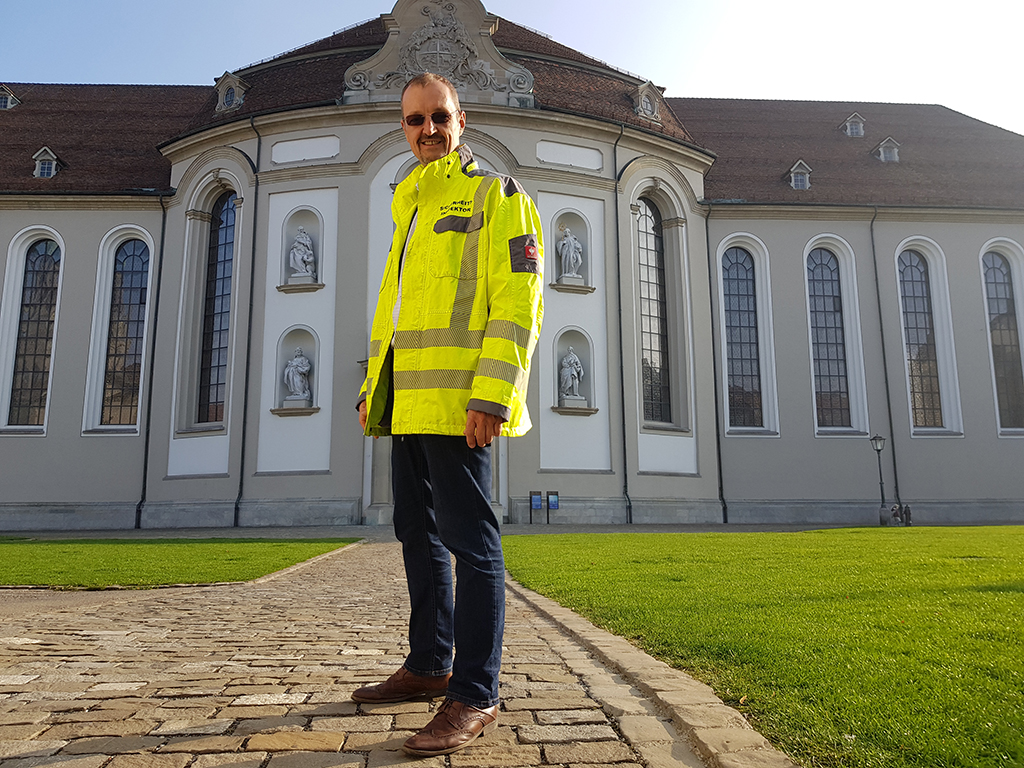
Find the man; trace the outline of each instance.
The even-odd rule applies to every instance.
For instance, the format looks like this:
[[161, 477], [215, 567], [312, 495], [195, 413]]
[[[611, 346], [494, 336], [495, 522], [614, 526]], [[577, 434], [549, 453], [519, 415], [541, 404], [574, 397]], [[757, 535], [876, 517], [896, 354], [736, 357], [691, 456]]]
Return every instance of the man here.
[[[453, 85], [443, 77], [428, 73], [410, 80], [402, 94], [402, 128], [419, 165], [396, 189], [392, 205], [395, 230], [372, 327], [367, 377], [358, 402], [360, 424], [368, 436], [391, 435], [395, 533], [402, 545], [411, 605], [408, 656], [402, 668], [381, 684], [357, 689], [351, 697], [358, 702], [393, 702], [447, 695], [432, 722], [405, 743], [405, 751], [415, 755], [442, 755], [461, 749], [497, 726], [498, 682], [504, 621], [504, 567], [499, 526], [490, 502], [491, 474], [489, 445], [497, 435], [520, 436], [531, 427], [525, 401], [531, 356], [538, 339], [542, 313], [542, 242], [540, 218], [532, 201], [516, 180], [479, 170], [468, 147], [459, 143], [466, 120]], [[450, 553], [455, 554], [457, 589], [453, 607]]]

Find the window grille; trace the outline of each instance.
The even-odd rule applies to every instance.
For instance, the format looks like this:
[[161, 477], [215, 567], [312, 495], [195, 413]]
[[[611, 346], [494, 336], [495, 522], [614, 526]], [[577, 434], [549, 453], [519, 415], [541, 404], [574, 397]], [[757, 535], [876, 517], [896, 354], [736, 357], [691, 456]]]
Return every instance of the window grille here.
[[644, 421], [670, 423], [672, 419], [671, 404], [670, 370], [664, 247], [660, 213], [651, 202], [641, 198], [638, 202], [638, 262], [639, 266], [641, 366]]
[[148, 248], [142, 240], [134, 239], [121, 244], [115, 255], [112, 292], [111, 296], [101, 424], [108, 425], [134, 425], [137, 421], [145, 331], [149, 254]]
[[26, 257], [20, 315], [8, 421], [10, 425], [27, 426], [44, 425], [52, 347], [55, 324], [61, 255], [60, 247], [53, 240], [45, 239], [34, 243], [29, 249]]
[[763, 423], [755, 270], [753, 258], [744, 248], [735, 247], [727, 250], [723, 256], [722, 269], [727, 359], [729, 422], [732, 427], [762, 427]]
[[921, 254], [912, 250], [906, 250], [898, 258], [901, 299], [906, 346], [905, 350], [909, 379], [913, 423], [915, 427], [943, 427], [943, 417], [941, 404], [940, 381], [936, 345], [928, 264]]
[[208, 247], [200, 370], [198, 423], [204, 423], [223, 421], [226, 394], [233, 251], [236, 194], [228, 191], [219, 198], [213, 208]]
[[1022, 363], [1017, 314], [1010, 262], [997, 252], [988, 252], [983, 257], [983, 264], [988, 312], [991, 349], [996, 387], [999, 421], [1001, 428], [1024, 428], [1024, 371]]
[[844, 322], [839, 266], [837, 258], [832, 252], [819, 248], [811, 251], [807, 259], [807, 270], [817, 422], [819, 428], [851, 427], [851, 417]]

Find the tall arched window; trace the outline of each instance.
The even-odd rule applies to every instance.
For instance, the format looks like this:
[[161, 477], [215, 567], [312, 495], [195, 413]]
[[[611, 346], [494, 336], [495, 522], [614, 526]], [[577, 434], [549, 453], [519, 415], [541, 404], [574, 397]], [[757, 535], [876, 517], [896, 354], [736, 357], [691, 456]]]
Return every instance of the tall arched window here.
[[762, 427], [763, 423], [755, 268], [751, 254], [743, 248], [733, 247], [726, 250], [722, 260], [722, 270], [727, 360], [729, 419], [730, 426]]
[[26, 256], [20, 314], [8, 421], [9, 425], [28, 426], [43, 425], [47, 400], [51, 354], [56, 314], [61, 251], [57, 243], [49, 239], [41, 239], [30, 246]]
[[983, 257], [983, 264], [988, 312], [991, 349], [994, 371], [1000, 428], [1024, 428], [1024, 374], [1010, 261], [997, 252], [988, 252]]
[[661, 217], [656, 205], [641, 197], [638, 201], [638, 250], [640, 305], [640, 339], [643, 410], [645, 422], [672, 422], [668, 313], [666, 291], [665, 256]]
[[223, 421], [226, 396], [233, 251], [236, 196], [234, 192], [225, 192], [213, 206], [208, 245], [204, 305], [197, 422], [202, 423]]
[[915, 427], [943, 427], [943, 420], [940, 381], [932, 303], [932, 292], [927, 260], [915, 250], [905, 250], [899, 256], [898, 263], [905, 343], [905, 350], [910, 389], [913, 423]]
[[146, 315], [148, 272], [150, 254], [148, 247], [142, 240], [132, 239], [120, 245], [115, 253], [108, 328], [101, 425], [134, 425], [137, 421]]
[[817, 248], [808, 253], [807, 272], [817, 424], [819, 428], [851, 426], [850, 396], [840, 270], [837, 256], [827, 249]]

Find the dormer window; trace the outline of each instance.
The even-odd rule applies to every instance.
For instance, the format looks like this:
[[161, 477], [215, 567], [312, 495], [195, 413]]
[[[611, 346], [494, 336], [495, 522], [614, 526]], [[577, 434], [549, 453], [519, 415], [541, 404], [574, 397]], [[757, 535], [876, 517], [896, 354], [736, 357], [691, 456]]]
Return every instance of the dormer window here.
[[883, 162], [890, 163], [895, 163], [899, 162], [899, 156], [898, 152], [900, 144], [890, 137], [888, 137], [875, 148], [874, 153], [876, 157]]
[[798, 160], [789, 171], [789, 182], [791, 187], [795, 190], [806, 190], [810, 188], [810, 178], [811, 169], [803, 160]]
[[660, 121], [659, 106], [661, 90], [649, 81], [639, 86], [631, 95], [634, 106], [634, 113], [643, 118], [656, 122]]
[[20, 103], [18, 99], [13, 94], [6, 86], [0, 85], [0, 110], [10, 109]]
[[859, 114], [855, 112], [844, 121], [843, 128], [844, 133], [850, 137], [864, 137], [864, 127], [865, 121]]
[[249, 85], [235, 75], [226, 71], [215, 83], [218, 96], [216, 111], [220, 112], [238, 109], [244, 101], [245, 95]]
[[42, 147], [33, 157], [35, 164], [35, 169], [33, 175], [38, 178], [51, 178], [56, 175], [60, 168], [60, 164], [56, 155], [47, 147]]

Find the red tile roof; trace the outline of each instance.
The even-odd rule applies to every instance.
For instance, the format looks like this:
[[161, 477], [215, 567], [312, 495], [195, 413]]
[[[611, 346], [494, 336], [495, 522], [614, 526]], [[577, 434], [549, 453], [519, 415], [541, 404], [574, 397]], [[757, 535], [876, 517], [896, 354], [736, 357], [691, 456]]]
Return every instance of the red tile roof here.
[[[1006, 131], [941, 106], [904, 104], [680, 98], [669, 98], [668, 102], [699, 145], [712, 149], [719, 157], [705, 178], [705, 198], [753, 203], [790, 203], [957, 207], [1024, 210], [1024, 136]], [[797, 191], [789, 186], [788, 170], [801, 158], [811, 169], [809, 190]], [[899, 163], [882, 163], [871, 151], [888, 136], [899, 142]], [[842, 130], [845, 119], [857, 111], [864, 119], [864, 137], [848, 137]]]
[[[209, 93], [209, 87], [184, 86], [94, 85], [71, 85], [4, 83], [22, 103], [11, 109], [0, 111], [0, 191], [19, 193], [140, 193], [142, 189], [168, 190], [171, 165], [156, 148], [163, 139], [181, 131]], [[35, 179], [33, 155], [45, 145], [59, 157], [62, 167], [52, 179]]]

